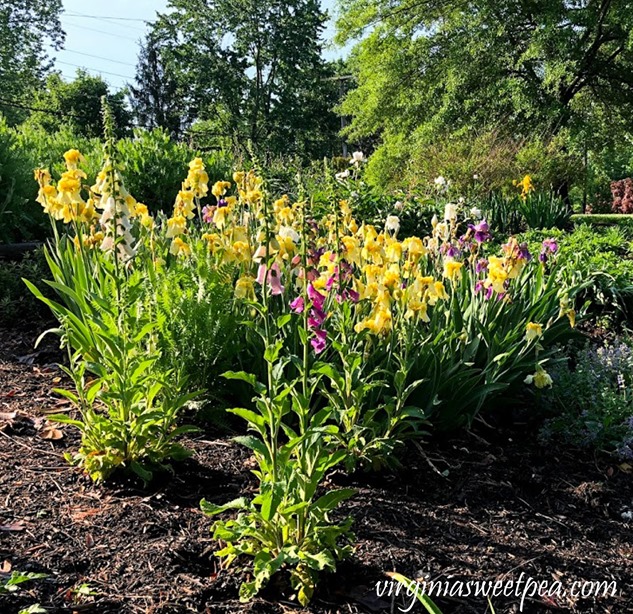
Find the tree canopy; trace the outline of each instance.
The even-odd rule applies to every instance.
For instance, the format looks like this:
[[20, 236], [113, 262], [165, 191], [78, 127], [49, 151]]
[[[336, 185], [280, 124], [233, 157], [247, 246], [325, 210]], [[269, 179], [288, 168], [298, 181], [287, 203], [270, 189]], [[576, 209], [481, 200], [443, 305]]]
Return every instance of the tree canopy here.
[[41, 85], [42, 80], [50, 67], [45, 49], [46, 41], [50, 42], [54, 49], [60, 49], [64, 40], [64, 35], [59, 18], [62, 8], [62, 0], [0, 0], [0, 94], [1, 102], [0, 109], [10, 122], [15, 123], [24, 119], [27, 113], [12, 105], [26, 102], [28, 94]]
[[[202, 120], [209, 131], [232, 138], [237, 145], [251, 142], [256, 146], [265, 144], [268, 150], [279, 153], [303, 153], [321, 155], [328, 152], [336, 138], [338, 120], [331, 108], [337, 103], [337, 84], [331, 80], [335, 71], [322, 57], [322, 34], [326, 17], [317, 0], [217, 0], [210, 2], [195, 0], [171, 0], [166, 11], [154, 25], [140, 59], [137, 74], [138, 88], [134, 90], [137, 107], [148, 113], [155, 123], [173, 131], [173, 122], [164, 112], [166, 107], [164, 86], [159, 83], [160, 75], [167, 74], [169, 95], [178, 97], [177, 109], [187, 121]], [[153, 91], [143, 93], [145, 76], [155, 74], [150, 81]]]
[[416, 143], [429, 142], [443, 134], [469, 134], [489, 125], [513, 135], [577, 135], [604, 128], [604, 117], [620, 117], [630, 128], [633, 97], [633, 12], [628, 0], [340, 0], [341, 16], [338, 22], [338, 41], [357, 41], [350, 60], [359, 86], [348, 95], [341, 108], [353, 118], [348, 133], [354, 137], [381, 135], [382, 156], [405, 158]]
[[79, 69], [73, 81], [66, 81], [57, 73], [51, 74], [46, 80], [44, 87], [34, 93], [35, 108], [43, 110], [33, 112], [28, 121], [41, 126], [52, 133], [64, 125], [70, 126], [75, 133], [89, 138], [102, 136], [103, 131], [102, 108], [101, 98], [106, 95], [113, 117], [117, 135], [122, 136], [128, 131], [132, 118], [125, 102], [125, 89], [111, 94], [108, 84], [99, 76], [89, 75], [86, 71]]

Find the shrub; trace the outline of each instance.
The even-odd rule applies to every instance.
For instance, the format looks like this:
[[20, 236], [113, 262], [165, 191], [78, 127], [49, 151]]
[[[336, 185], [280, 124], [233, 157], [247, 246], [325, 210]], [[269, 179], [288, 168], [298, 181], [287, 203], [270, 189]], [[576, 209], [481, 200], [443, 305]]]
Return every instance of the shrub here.
[[528, 190], [525, 194], [508, 197], [500, 193], [493, 193], [477, 203], [487, 221], [493, 230], [502, 234], [515, 234], [527, 229], [535, 229], [566, 228], [570, 223], [571, 212], [561, 199], [550, 192]]
[[571, 356], [557, 362], [551, 373], [555, 386], [543, 396], [544, 405], [553, 417], [549, 418], [540, 434], [544, 441], [560, 440], [577, 446], [590, 447], [615, 453], [622, 459], [633, 460], [633, 349], [622, 340], [616, 340], [612, 345], [598, 346], [589, 345]]
[[585, 224], [597, 226], [619, 226], [623, 228], [633, 228], [633, 216], [629, 215], [615, 214], [575, 214], [570, 217], [572, 222], [577, 225]]
[[33, 167], [25, 151], [21, 150], [14, 131], [8, 127], [2, 118], [0, 118], [0, 242], [15, 242], [23, 239], [27, 240], [41, 237], [44, 224], [38, 206], [34, 201], [36, 190], [31, 171]]
[[582, 293], [582, 300], [591, 302], [591, 311], [597, 316], [608, 314], [614, 316], [630, 315], [633, 308], [633, 244], [631, 240], [631, 234], [619, 227], [599, 228], [585, 224], [577, 227], [572, 233], [554, 230], [546, 231], [530, 231], [520, 236], [519, 240], [527, 242], [530, 249], [536, 250], [543, 241], [549, 238], [556, 240], [561, 262], [575, 262], [580, 274], [589, 281]]
[[[143, 129], [135, 129], [133, 137], [117, 141], [117, 155], [122, 170], [126, 176], [128, 188], [138, 201], [147, 204], [151, 212], [168, 211], [173, 204], [173, 198], [180, 188], [183, 177], [186, 173], [189, 161], [199, 154], [183, 143], [175, 142], [166, 131], [157, 128], [150, 131]], [[205, 157], [206, 166], [211, 180], [216, 181], [230, 174], [231, 164], [229, 157], [224, 152], [215, 152]]]
[[618, 214], [633, 214], [633, 179], [627, 178], [622, 180], [611, 182], [611, 190], [613, 197], [612, 212]]

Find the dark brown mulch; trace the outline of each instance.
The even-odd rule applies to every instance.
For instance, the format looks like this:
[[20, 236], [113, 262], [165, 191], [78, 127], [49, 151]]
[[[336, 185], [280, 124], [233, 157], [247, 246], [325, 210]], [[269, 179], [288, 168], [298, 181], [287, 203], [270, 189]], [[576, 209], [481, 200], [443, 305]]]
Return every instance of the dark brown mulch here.
[[[54, 362], [58, 357], [52, 345], [34, 354], [30, 339], [0, 330], [0, 570], [45, 572], [48, 577], [25, 584], [20, 592], [0, 598], [0, 612], [10, 614], [37, 602], [51, 612], [141, 613], [218, 612], [287, 612], [294, 607], [282, 581], [273, 583], [261, 597], [246, 605], [238, 603], [237, 591], [244, 574], [238, 567], [222, 570], [213, 553], [217, 546], [209, 533], [210, 521], [198, 511], [201, 497], [220, 503], [254, 488], [246, 452], [227, 438], [204, 434], [186, 442], [196, 454], [146, 490], [132, 481], [120, 481], [98, 488], [64, 461], [63, 453], [77, 448], [78, 435], [66, 426], [60, 429], [64, 437], [55, 441], [44, 417], [67, 408], [50, 390], [64, 381]], [[632, 612], [633, 608], [631, 524], [622, 518], [633, 506], [633, 484], [627, 468], [607, 459], [572, 450], [540, 447], [531, 428], [524, 427], [497, 431], [480, 429], [478, 433], [424, 446], [425, 456], [413, 448], [407, 453], [402, 471], [349, 477], [337, 472], [330, 477], [332, 484], [356, 486], [358, 493], [341, 511], [353, 517], [358, 546], [352, 559], [341, 564], [337, 573], [324, 578], [308, 611], [313, 613], [397, 611], [400, 601], [376, 597], [375, 586], [385, 571], [396, 570], [413, 578], [480, 580], [518, 579], [521, 572], [536, 580], [559, 580], [567, 589], [576, 580], [617, 580], [620, 593], [606, 599], [526, 599], [524, 612]], [[457, 597], [437, 600], [444, 612], [481, 613], [488, 609], [485, 598]], [[518, 599], [492, 598], [496, 612], [518, 612]]]

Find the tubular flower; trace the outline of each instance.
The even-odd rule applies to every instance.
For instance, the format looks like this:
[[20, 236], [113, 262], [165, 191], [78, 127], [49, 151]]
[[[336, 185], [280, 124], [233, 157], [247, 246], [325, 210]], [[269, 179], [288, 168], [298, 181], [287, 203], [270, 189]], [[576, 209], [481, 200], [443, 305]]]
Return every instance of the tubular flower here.
[[182, 215], [178, 215], [167, 220], [167, 227], [166, 238], [174, 238], [180, 235], [185, 233], [186, 227], [186, 218]]
[[247, 276], [243, 276], [237, 280], [235, 287], [235, 298], [245, 300], [255, 300], [256, 297], [255, 292], [254, 282], [254, 278]]
[[526, 327], [526, 338], [529, 343], [541, 337], [543, 332], [542, 324], [531, 322], [529, 322]]
[[183, 185], [183, 189], [191, 191], [196, 198], [202, 198], [208, 194], [208, 184], [209, 178], [203, 162], [201, 158], [196, 158], [190, 162], [188, 175]]
[[171, 244], [170, 251], [171, 254], [177, 257], [186, 257], [191, 255], [191, 247], [182, 239], [178, 236], [173, 239]]
[[85, 162], [85, 159], [81, 153], [76, 149], [70, 149], [63, 154], [64, 159], [68, 170], [77, 170], [79, 162]]
[[261, 264], [258, 269], [258, 274], [256, 280], [260, 285], [264, 285], [266, 283], [270, 290], [273, 296], [283, 294], [285, 289], [281, 282], [281, 271], [279, 266], [275, 261], [269, 269], [265, 264]]

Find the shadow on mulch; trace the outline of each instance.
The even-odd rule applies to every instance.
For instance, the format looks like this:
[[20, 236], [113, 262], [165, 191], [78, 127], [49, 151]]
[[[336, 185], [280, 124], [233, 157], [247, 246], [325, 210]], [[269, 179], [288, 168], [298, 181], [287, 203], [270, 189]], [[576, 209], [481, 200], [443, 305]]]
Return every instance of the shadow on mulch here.
[[[340, 564], [336, 574], [325, 574], [307, 613], [395, 612], [410, 606], [410, 599], [376, 596], [376, 582], [386, 580], [385, 571], [397, 571], [411, 578], [439, 580], [518, 580], [521, 574], [538, 581], [559, 581], [568, 592], [575, 581], [616, 580], [620, 593], [608, 598], [573, 599], [570, 594], [549, 598], [527, 597], [523, 612], [633, 612], [631, 525], [622, 516], [633, 507], [632, 476], [607, 457], [588, 457], [586, 452], [538, 445], [533, 428], [515, 426], [426, 444], [423, 456], [416, 448], [406, 452], [401, 471], [348, 476], [336, 471], [328, 478], [333, 486], [353, 486], [358, 492], [336, 515], [352, 515], [357, 546], [353, 558]], [[160, 475], [146, 490], [134, 479], [119, 479], [99, 488], [66, 463], [62, 455], [77, 448], [78, 435], [64, 426], [62, 440], [45, 440], [41, 435], [46, 413], [58, 409], [59, 399], [50, 392], [61, 375], [46, 352], [28, 360], [28, 341], [0, 341], [0, 415], [17, 415], [0, 423], [0, 572], [13, 570], [43, 572], [49, 576], [26, 584], [16, 594], [0, 596], [0, 612], [10, 614], [38, 602], [49, 612], [139, 613], [224, 612], [282, 613], [295, 607], [283, 575], [275, 579], [259, 598], [248, 604], [238, 603], [239, 583], [248, 576], [236, 566], [224, 571], [213, 553], [218, 548], [210, 533], [211, 521], [198, 510], [202, 497], [220, 503], [255, 490], [247, 451], [218, 434], [202, 433], [185, 441], [195, 456], [175, 466], [175, 473]], [[484, 613], [487, 608], [486, 598], [454, 595], [436, 600], [445, 613]], [[492, 597], [496, 612], [519, 612], [519, 598]]]

